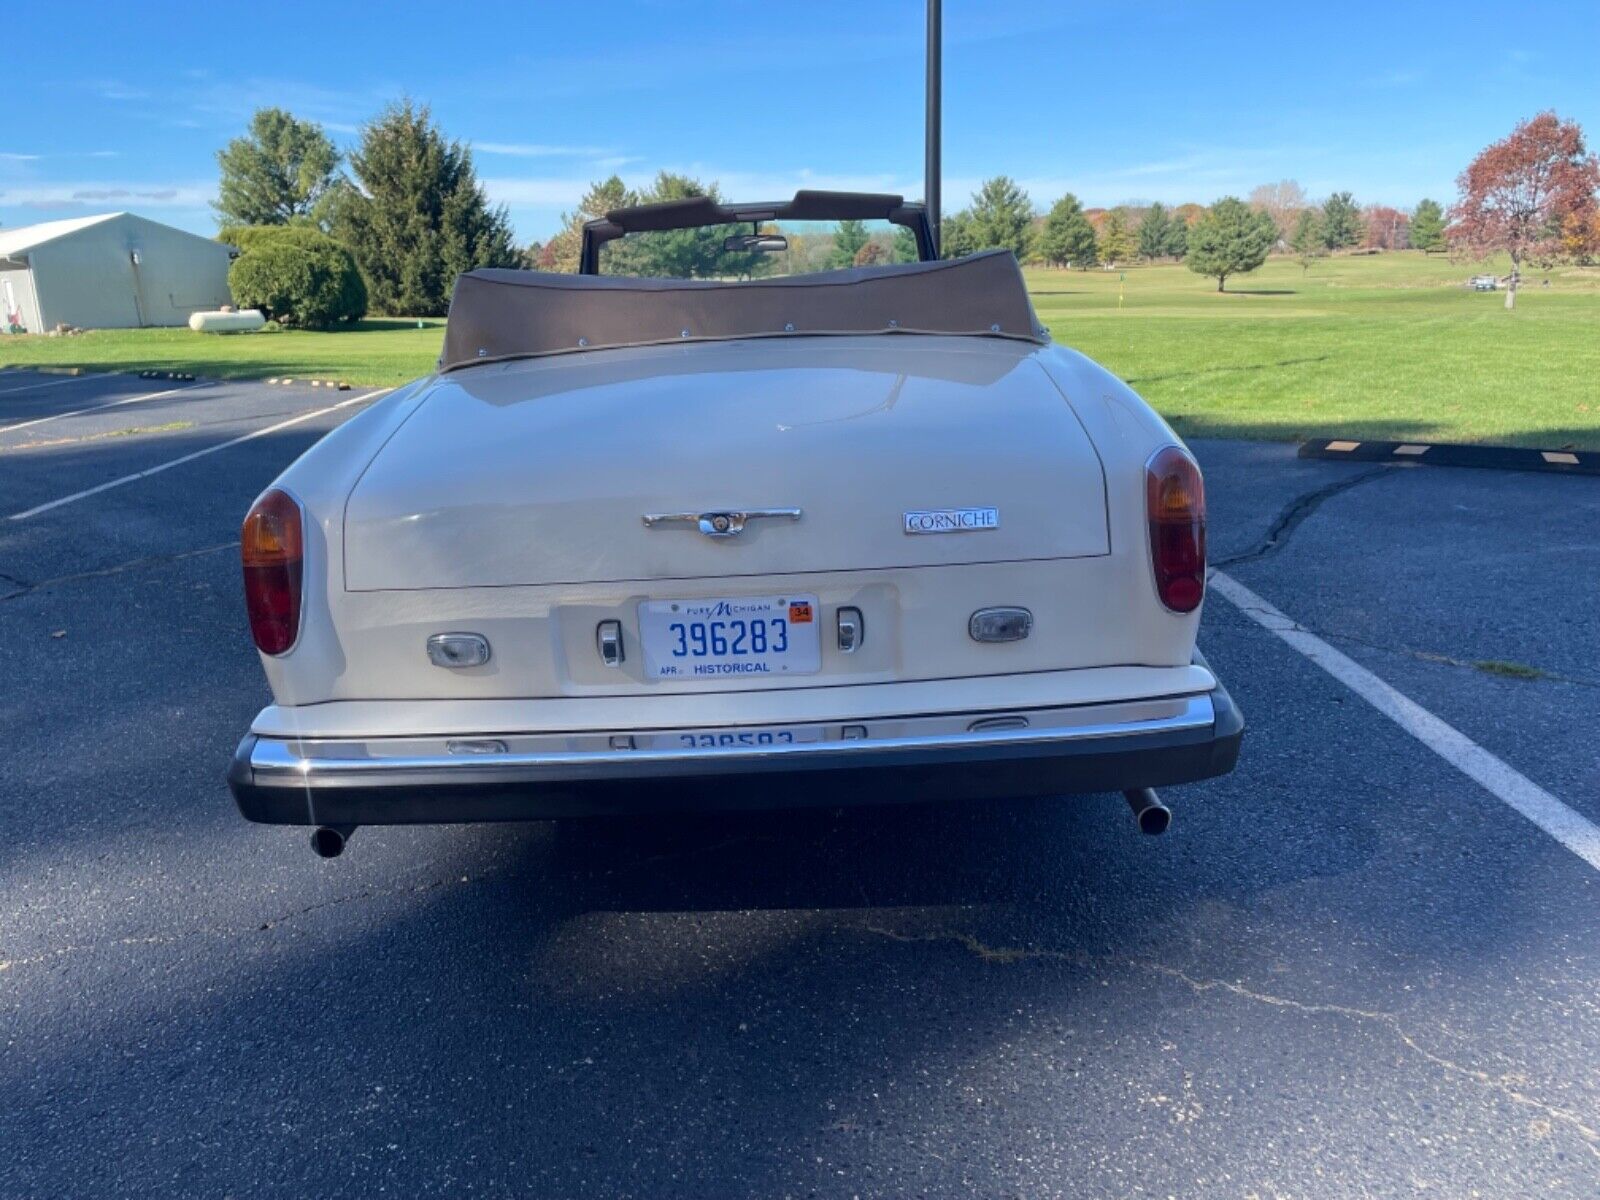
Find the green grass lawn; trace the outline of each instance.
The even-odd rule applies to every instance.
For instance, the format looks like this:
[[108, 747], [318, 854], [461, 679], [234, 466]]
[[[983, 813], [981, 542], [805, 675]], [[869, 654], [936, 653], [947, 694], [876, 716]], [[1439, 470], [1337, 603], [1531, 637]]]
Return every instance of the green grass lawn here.
[[198, 334], [186, 329], [104, 330], [63, 337], [0, 335], [0, 365], [81, 367], [93, 371], [184, 370], [207, 377], [250, 379], [281, 377], [347, 381], [355, 385], [397, 385], [431, 372], [442, 345], [444, 320], [427, 319], [419, 330], [417, 319], [373, 318], [334, 332], [281, 331], [244, 334]]
[[1028, 279], [1039, 314], [1057, 340], [1096, 359], [1128, 381], [1184, 434], [1282, 439], [1337, 435], [1600, 448], [1600, 269], [1563, 268], [1530, 274], [1513, 312], [1504, 311], [1504, 293], [1474, 293], [1458, 285], [1478, 268], [1409, 253], [1321, 260], [1305, 273], [1293, 259], [1274, 260], [1250, 275], [1230, 280], [1227, 293], [1181, 266], [1137, 267], [1124, 272], [1028, 271]]
[[[1290, 439], [1319, 435], [1469, 441], [1600, 449], [1600, 269], [1563, 268], [1531, 273], [1514, 312], [1503, 310], [1503, 293], [1472, 293], [1459, 284], [1481, 268], [1410, 253], [1320, 260], [1307, 272], [1287, 258], [1230, 281], [1227, 294], [1180, 265], [1133, 267], [1124, 272], [1028, 271], [1027, 278], [1040, 316], [1059, 342], [1082, 351], [1124, 377], [1186, 435]], [[346, 380], [355, 385], [396, 384], [430, 371], [441, 342], [442, 321], [371, 320], [342, 331], [199, 335], [185, 329], [93, 332], [73, 337], [0, 337], [0, 365], [77, 365], [93, 370], [180, 370], [223, 378], [303, 377]]]

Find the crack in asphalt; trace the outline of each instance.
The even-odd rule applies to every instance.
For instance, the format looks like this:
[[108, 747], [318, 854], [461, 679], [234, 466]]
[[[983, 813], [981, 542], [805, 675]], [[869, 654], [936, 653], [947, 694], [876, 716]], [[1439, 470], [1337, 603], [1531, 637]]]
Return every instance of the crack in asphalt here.
[[1521, 1090], [1526, 1078], [1510, 1073], [1495, 1075], [1478, 1068], [1465, 1065], [1431, 1051], [1406, 1030], [1394, 1013], [1329, 1003], [1308, 1002], [1255, 990], [1235, 981], [1194, 976], [1179, 968], [1147, 959], [1092, 959], [1086, 955], [1035, 947], [991, 946], [967, 931], [945, 929], [919, 934], [908, 934], [867, 923], [859, 929], [901, 943], [951, 942], [984, 962], [1005, 965], [1034, 961], [1054, 961], [1085, 968], [1121, 965], [1150, 972], [1181, 983], [1197, 995], [1220, 991], [1260, 1004], [1308, 1015], [1340, 1017], [1358, 1023], [1385, 1027], [1410, 1051], [1450, 1076], [1479, 1084], [1522, 1106], [1532, 1108], [1575, 1132], [1591, 1155], [1600, 1158], [1600, 1131], [1587, 1123], [1579, 1113], [1542, 1100]]
[[1282, 509], [1262, 540], [1252, 549], [1213, 562], [1211, 566], [1218, 569], [1262, 560], [1276, 553], [1284, 547], [1301, 524], [1326, 501], [1337, 495], [1378, 478], [1398, 467], [1408, 467], [1412, 464], [1383, 464], [1298, 496]]
[[238, 547], [240, 543], [237, 539], [229, 542], [170, 554], [146, 556], [108, 567], [54, 577], [34, 582], [30, 582], [8, 575], [0, 574], [0, 578], [16, 586], [17, 590], [0, 595], [0, 602], [16, 599], [34, 592], [63, 584], [101, 578], [147, 567], [188, 559]]
[[[1262, 1005], [1311, 1016], [1331, 1016], [1386, 1029], [1412, 1053], [1451, 1076], [1489, 1088], [1516, 1104], [1534, 1109], [1575, 1132], [1591, 1155], [1600, 1158], [1600, 1132], [1574, 1111], [1539, 1099], [1523, 1090], [1526, 1078], [1510, 1073], [1495, 1074], [1457, 1062], [1424, 1047], [1394, 1013], [1339, 1004], [1305, 1001], [1256, 990], [1236, 981], [1195, 976], [1180, 968], [1149, 959], [1095, 959], [1086, 954], [1029, 946], [992, 946], [968, 931], [948, 929], [911, 934], [865, 922], [853, 928], [902, 944], [952, 943], [984, 963], [1006, 966], [1030, 962], [1058, 962], [1085, 969], [1122, 966], [1152, 973], [1182, 984], [1197, 995], [1221, 992]], [[104, 942], [70, 945], [26, 958], [0, 959], [0, 975], [20, 966], [35, 965], [75, 954], [122, 946], [169, 945], [207, 935], [229, 939], [272, 929], [314, 912], [366, 900], [417, 894], [472, 881], [465, 875], [394, 888], [370, 888], [311, 904], [260, 923], [253, 928], [196, 929], [174, 934], [123, 937]]]

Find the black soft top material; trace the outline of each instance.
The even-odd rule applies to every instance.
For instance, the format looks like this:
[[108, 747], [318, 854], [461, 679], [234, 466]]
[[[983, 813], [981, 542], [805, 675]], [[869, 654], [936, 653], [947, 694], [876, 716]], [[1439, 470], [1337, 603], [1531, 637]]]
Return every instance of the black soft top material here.
[[441, 371], [497, 360], [669, 342], [836, 334], [906, 333], [994, 336], [1043, 341], [1018, 265], [1009, 251], [988, 251], [956, 260], [865, 267], [780, 278], [730, 282], [558, 274], [487, 268], [462, 274], [456, 282], [440, 364]]

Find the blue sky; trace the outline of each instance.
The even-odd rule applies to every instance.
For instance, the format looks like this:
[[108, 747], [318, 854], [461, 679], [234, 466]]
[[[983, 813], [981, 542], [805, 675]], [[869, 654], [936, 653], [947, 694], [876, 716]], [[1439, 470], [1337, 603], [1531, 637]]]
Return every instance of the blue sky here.
[[[520, 240], [546, 237], [590, 181], [616, 171], [633, 183], [665, 167], [720, 181], [730, 199], [769, 199], [808, 185], [922, 193], [922, 3], [569, 3], [176, 5], [57, 3], [17, 5], [0, 22], [7, 118], [0, 126], [0, 223], [9, 226], [121, 208], [211, 234], [216, 148], [242, 131], [253, 108], [272, 103], [322, 123], [341, 146], [353, 143], [360, 123], [402, 93], [428, 103], [448, 134], [473, 143], [478, 171], [493, 197], [509, 206]], [[1132, 200], [1207, 201], [1288, 176], [1317, 197], [1348, 188], [1359, 200], [1409, 206], [1426, 194], [1448, 202], [1455, 176], [1477, 149], [1543, 107], [1580, 121], [1600, 143], [1600, 2], [1424, 5], [1352, 2], [1328, 7], [1218, 3], [1063, 4], [946, 0], [945, 204], [957, 208], [982, 177], [1005, 172], [1021, 181], [1041, 208], [1069, 189], [1091, 206]]]

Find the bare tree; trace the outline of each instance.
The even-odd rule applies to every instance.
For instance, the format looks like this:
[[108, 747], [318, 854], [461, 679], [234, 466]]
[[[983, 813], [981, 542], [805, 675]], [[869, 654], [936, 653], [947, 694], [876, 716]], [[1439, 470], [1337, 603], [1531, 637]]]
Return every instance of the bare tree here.
[[1277, 182], [1260, 185], [1253, 189], [1249, 198], [1249, 206], [1254, 210], [1267, 213], [1272, 219], [1278, 231], [1280, 240], [1287, 242], [1292, 235], [1300, 212], [1308, 207], [1310, 203], [1303, 187], [1295, 180], [1285, 179]]

